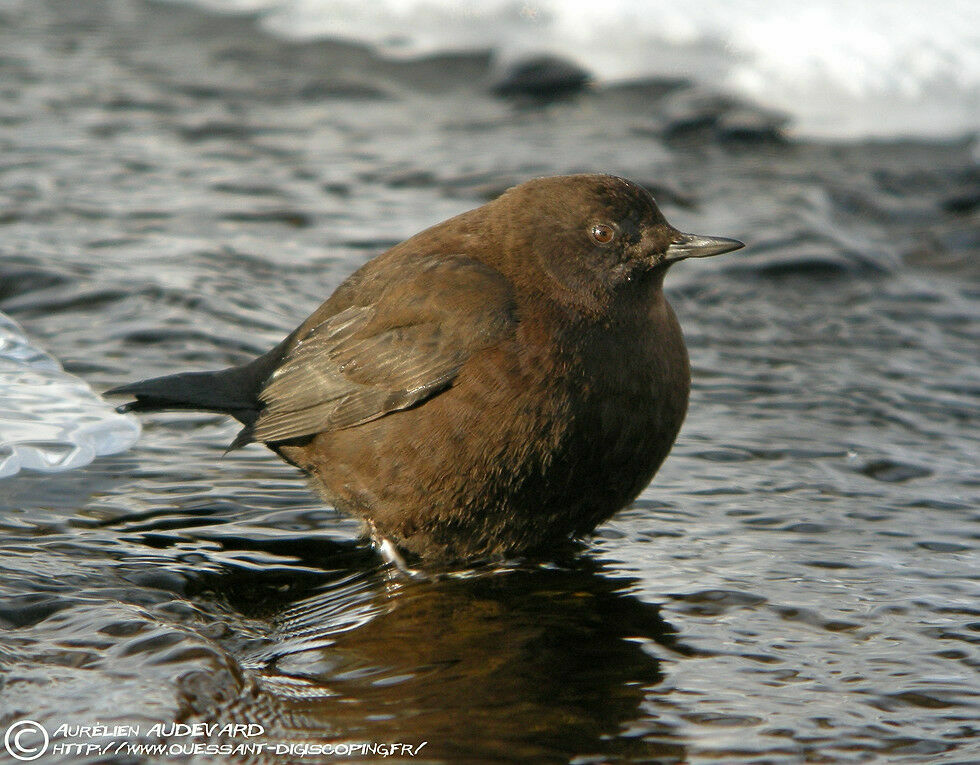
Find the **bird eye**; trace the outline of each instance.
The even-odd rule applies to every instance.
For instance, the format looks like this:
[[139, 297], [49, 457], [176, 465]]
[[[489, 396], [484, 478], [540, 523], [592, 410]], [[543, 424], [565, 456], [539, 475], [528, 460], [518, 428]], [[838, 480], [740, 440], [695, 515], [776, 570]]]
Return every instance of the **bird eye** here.
[[610, 225], [598, 223], [591, 226], [590, 233], [591, 238], [598, 244], [602, 245], [610, 243], [615, 237], [615, 229]]

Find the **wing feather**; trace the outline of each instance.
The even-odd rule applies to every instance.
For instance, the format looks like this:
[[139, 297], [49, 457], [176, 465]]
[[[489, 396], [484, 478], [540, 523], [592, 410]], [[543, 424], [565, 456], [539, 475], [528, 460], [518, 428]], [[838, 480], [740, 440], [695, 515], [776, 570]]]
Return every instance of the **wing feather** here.
[[[513, 330], [513, 309], [509, 286], [499, 273], [471, 259], [444, 255], [416, 274], [424, 283], [414, 285], [394, 284], [369, 305], [353, 305], [320, 322], [299, 338], [258, 395], [263, 408], [253, 428], [252, 437], [256, 441], [277, 442], [330, 430], [356, 426], [419, 403], [449, 387], [466, 360], [474, 353], [499, 341]], [[416, 299], [421, 291], [422, 299], [405, 300], [406, 293]]]

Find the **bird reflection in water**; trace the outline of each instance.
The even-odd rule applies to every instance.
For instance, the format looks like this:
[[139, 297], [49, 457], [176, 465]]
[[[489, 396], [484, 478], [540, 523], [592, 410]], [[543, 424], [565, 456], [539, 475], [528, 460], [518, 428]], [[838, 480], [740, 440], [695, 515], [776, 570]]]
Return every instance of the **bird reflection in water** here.
[[566, 760], [588, 751], [602, 757], [683, 758], [684, 746], [667, 723], [658, 721], [643, 704], [663, 679], [657, 654], [690, 654], [654, 605], [627, 594], [634, 580], [604, 576], [600, 565], [585, 556], [572, 555], [560, 564], [527, 564], [410, 579], [375, 565], [366, 550], [361, 570], [334, 571], [326, 582], [287, 585], [281, 574], [230, 573], [213, 583], [244, 616], [268, 625], [267, 639], [249, 656], [238, 657], [249, 673], [244, 692], [231, 703], [216, 704], [197, 688], [188, 698], [191, 716], [218, 722], [260, 722], [271, 740], [286, 742], [427, 742], [422, 759], [515, 761]]

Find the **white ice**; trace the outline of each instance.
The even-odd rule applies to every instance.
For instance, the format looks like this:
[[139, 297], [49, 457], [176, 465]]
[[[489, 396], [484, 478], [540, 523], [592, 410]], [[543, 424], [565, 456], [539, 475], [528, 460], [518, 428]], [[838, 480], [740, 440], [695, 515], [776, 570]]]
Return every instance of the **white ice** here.
[[53, 357], [31, 344], [20, 327], [8, 317], [0, 313], [0, 478], [13, 475], [24, 469], [46, 472], [63, 471], [87, 465], [97, 457], [124, 451], [134, 444], [140, 433], [140, 425], [134, 416], [119, 414], [96, 394], [86, 382], [66, 372]]

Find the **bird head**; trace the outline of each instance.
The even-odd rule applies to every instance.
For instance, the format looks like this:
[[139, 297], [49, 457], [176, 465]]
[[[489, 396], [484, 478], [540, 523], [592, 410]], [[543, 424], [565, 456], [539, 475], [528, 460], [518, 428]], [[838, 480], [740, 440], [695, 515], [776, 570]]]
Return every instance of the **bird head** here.
[[652, 277], [656, 284], [670, 265], [686, 258], [716, 256], [745, 246], [735, 239], [687, 234], [679, 231], [668, 223], [647, 190], [631, 181], [616, 176], [585, 174], [535, 179], [510, 189], [486, 207], [497, 229], [491, 236], [499, 241], [500, 269], [517, 283], [549, 294], [563, 302], [591, 304], [631, 281]]

